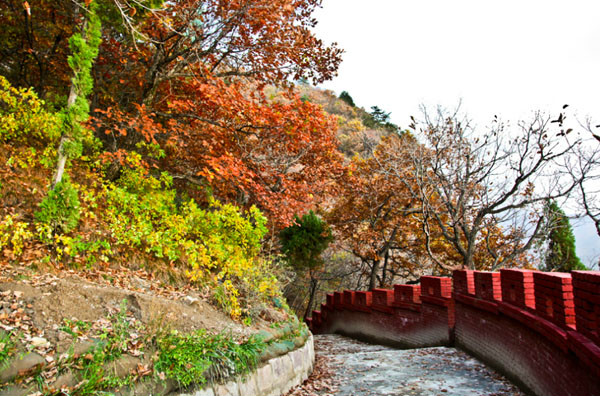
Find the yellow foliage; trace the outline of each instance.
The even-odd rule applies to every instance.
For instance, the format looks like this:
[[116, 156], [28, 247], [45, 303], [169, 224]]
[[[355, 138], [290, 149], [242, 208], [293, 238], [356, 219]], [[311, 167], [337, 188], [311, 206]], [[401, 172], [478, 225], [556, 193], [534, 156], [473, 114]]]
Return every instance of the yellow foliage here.
[[17, 216], [11, 215], [6, 215], [0, 223], [0, 250], [10, 245], [12, 248], [13, 255], [18, 256], [22, 255], [25, 241], [33, 237], [33, 233], [28, 228], [28, 223], [15, 221]]
[[38, 98], [33, 89], [17, 89], [11, 86], [7, 80], [2, 76], [0, 76], [0, 141], [6, 141], [15, 140], [24, 141], [28, 140], [32, 143], [46, 142], [56, 140], [60, 135], [60, 130], [58, 117], [54, 114], [45, 110], [43, 101]]
[[125, 170], [117, 183], [105, 188], [107, 206], [104, 216], [117, 243], [132, 247], [141, 248], [157, 257], [168, 259], [171, 264], [181, 264], [187, 277], [192, 281], [210, 286], [218, 303], [235, 319], [242, 314], [242, 299], [252, 295], [263, 300], [280, 293], [276, 278], [267, 274], [260, 259], [261, 241], [266, 232], [266, 219], [255, 206], [245, 213], [235, 206], [209, 198], [209, 209], [200, 208], [192, 199], [176, 205], [176, 196], [172, 186], [172, 180], [165, 173], [159, 178], [152, 177], [136, 163], [135, 157], [131, 156], [129, 163], [134, 168]]

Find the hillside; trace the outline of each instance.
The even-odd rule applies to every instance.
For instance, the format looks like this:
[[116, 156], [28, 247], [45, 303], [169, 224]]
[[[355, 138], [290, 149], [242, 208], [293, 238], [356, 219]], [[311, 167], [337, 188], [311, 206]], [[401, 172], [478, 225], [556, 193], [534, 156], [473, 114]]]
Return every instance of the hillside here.
[[159, 395], [223, 382], [252, 370], [259, 364], [303, 345], [308, 335], [306, 328], [295, 317], [273, 309], [267, 309], [250, 325], [234, 321], [226, 314], [208, 302], [206, 295], [191, 287], [174, 287], [163, 284], [144, 271], [110, 270], [83, 273], [71, 270], [55, 274], [40, 274], [4, 266], [0, 280], [0, 360], [0, 395], [60, 395], [64, 394], [89, 395], [111, 392], [122, 395], [145, 394]]
[[358, 155], [364, 158], [371, 156], [374, 150], [380, 142], [382, 137], [399, 132], [399, 128], [388, 121], [389, 114], [383, 118], [373, 117], [374, 111], [369, 112], [362, 108], [356, 106], [348, 93], [344, 92], [347, 96], [345, 101], [342, 95], [338, 95], [334, 92], [313, 87], [307, 84], [298, 84], [297, 89], [298, 94], [303, 100], [320, 105], [324, 111], [337, 118], [337, 128], [338, 148], [349, 161], [353, 156]]
[[[291, 223], [294, 215], [312, 206], [323, 189], [323, 175], [341, 160], [335, 142], [335, 121], [318, 106], [304, 102], [290, 89], [290, 81], [309, 77], [316, 83], [332, 77], [341, 59], [339, 47], [324, 45], [308, 32], [315, 2], [275, 3], [257, 0], [248, 7], [223, 2], [118, 2], [99, 0], [80, 2], [60, 1], [30, 6], [28, 2], [7, 5], [0, 14], [4, 28], [0, 35], [0, 230], [0, 394], [74, 395], [125, 394], [162, 394], [230, 381], [295, 350], [295, 358], [308, 359], [312, 350], [307, 331], [287, 305], [281, 287], [295, 275], [277, 251], [277, 233]], [[281, 88], [283, 100], [268, 99], [262, 90], [268, 85]], [[311, 369], [313, 361], [287, 373], [297, 382]], [[257, 26], [279, 26], [278, 30], [256, 30]], [[312, 172], [289, 171], [307, 168]]]

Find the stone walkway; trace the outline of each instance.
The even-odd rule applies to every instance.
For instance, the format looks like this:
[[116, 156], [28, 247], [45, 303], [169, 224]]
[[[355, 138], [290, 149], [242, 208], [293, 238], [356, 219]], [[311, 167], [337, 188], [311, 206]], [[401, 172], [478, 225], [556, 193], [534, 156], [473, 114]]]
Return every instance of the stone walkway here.
[[336, 335], [316, 335], [315, 340], [316, 355], [321, 355], [333, 378], [329, 386], [317, 391], [303, 394], [347, 396], [370, 395], [419, 396], [520, 396], [524, 395], [517, 388], [501, 376], [464, 352], [451, 348], [440, 347], [408, 350], [399, 350], [377, 345], [370, 345]]

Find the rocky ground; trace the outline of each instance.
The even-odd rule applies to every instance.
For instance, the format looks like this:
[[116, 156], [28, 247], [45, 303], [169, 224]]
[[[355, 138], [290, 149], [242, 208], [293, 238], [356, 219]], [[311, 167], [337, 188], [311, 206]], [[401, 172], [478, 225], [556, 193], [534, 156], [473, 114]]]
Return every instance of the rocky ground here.
[[291, 391], [288, 396], [336, 396], [357, 395], [432, 396], [520, 396], [525, 395], [499, 374], [465, 353], [456, 349], [439, 347], [408, 350], [399, 350], [382, 346], [367, 344], [336, 335], [316, 335], [315, 340], [317, 363], [314, 373], [305, 383]]

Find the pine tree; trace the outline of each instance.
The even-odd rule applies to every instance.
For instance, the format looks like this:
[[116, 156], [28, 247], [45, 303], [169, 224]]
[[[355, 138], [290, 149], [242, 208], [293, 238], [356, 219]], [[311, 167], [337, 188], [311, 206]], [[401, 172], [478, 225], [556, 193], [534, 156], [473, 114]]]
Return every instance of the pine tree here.
[[544, 271], [555, 271], [566, 272], [574, 270], [585, 270], [586, 268], [581, 262], [576, 254], [575, 241], [573, 230], [568, 218], [555, 201], [550, 201], [545, 206], [545, 210], [547, 218], [546, 223], [549, 227], [549, 231], [546, 238], [547, 246], [544, 253], [545, 259], [544, 266]]
[[372, 110], [370, 114], [374, 121], [379, 124], [384, 124], [388, 122], [389, 122], [391, 112], [386, 112], [377, 106], [372, 106], [371, 108]]
[[327, 247], [332, 239], [331, 231], [326, 222], [321, 219], [311, 210], [300, 218], [296, 215], [294, 224], [284, 229], [280, 234], [280, 238], [282, 245], [282, 250], [290, 263], [297, 271], [308, 269], [317, 269], [322, 263], [320, 255]]
[[305, 311], [304, 318], [308, 317], [309, 312], [311, 312], [318, 286], [318, 280], [316, 272], [323, 264], [321, 256], [322, 252], [326, 249], [333, 238], [331, 231], [326, 222], [320, 219], [312, 210], [300, 218], [296, 215], [294, 224], [281, 231], [280, 235], [280, 239], [282, 246], [282, 251], [291, 265], [297, 273], [306, 273], [310, 279], [309, 296], [309, 300]]

